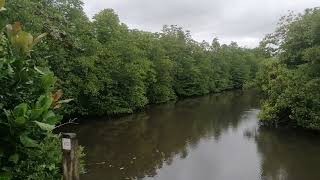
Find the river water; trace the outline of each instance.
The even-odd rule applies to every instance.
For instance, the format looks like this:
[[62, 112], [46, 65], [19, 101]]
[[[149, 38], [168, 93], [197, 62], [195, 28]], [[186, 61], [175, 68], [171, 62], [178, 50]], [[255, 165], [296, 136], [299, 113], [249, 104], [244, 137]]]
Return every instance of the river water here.
[[320, 134], [295, 130], [286, 130], [259, 128], [258, 122], [259, 104], [259, 96], [254, 92], [233, 91], [225, 93], [183, 100], [166, 104], [153, 106], [142, 112], [112, 120], [103, 119], [92, 119], [85, 123], [71, 127], [66, 130], [78, 133], [79, 143], [86, 148], [86, 174], [82, 175], [81, 180], [211, 180], [320, 180]]

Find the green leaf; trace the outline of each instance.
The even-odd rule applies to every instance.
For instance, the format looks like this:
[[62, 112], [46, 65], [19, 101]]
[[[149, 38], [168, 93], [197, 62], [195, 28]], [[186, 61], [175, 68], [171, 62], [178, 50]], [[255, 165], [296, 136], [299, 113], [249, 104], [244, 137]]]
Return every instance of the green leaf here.
[[43, 130], [48, 131], [52, 131], [55, 127], [55, 126], [48, 124], [36, 121], [33, 121]]
[[34, 68], [39, 74], [44, 75], [45, 75], [45, 73], [39, 69], [39, 68], [35, 66]]
[[14, 70], [10, 64], [8, 64], [8, 68], [7, 72], [8, 70], [8, 75], [11, 77], [15, 76], [14, 75]]
[[19, 118], [15, 118], [15, 123], [19, 125], [24, 125], [26, 122], [26, 118], [22, 117], [17, 117]]
[[53, 111], [49, 110], [51, 111], [49, 111], [43, 116], [44, 122], [51, 125], [55, 125], [56, 124], [62, 119], [61, 116], [56, 115]]
[[55, 83], [55, 79], [56, 81], [54, 74], [51, 72], [47, 72], [43, 75], [42, 76], [41, 78], [42, 88], [46, 91], [44, 92], [48, 92], [52, 90], [51, 89]]
[[48, 169], [51, 171], [57, 168], [55, 164], [52, 164], [48, 166]]
[[49, 109], [53, 101], [52, 97], [51, 97], [47, 95], [43, 95], [39, 97], [37, 102], [36, 103], [36, 108], [38, 109], [47, 110]]
[[35, 109], [32, 110], [31, 115], [31, 119], [35, 119], [33, 120], [40, 118], [40, 116], [50, 108], [53, 101], [52, 97], [48, 95], [43, 95], [39, 97], [37, 103], [36, 101]]
[[37, 119], [42, 115], [43, 111], [43, 109], [33, 109], [31, 113], [31, 117], [29, 118], [33, 119]]
[[9, 110], [5, 110], [4, 108], [4, 112], [7, 118], [10, 119], [12, 112]]
[[20, 117], [24, 117], [25, 116], [28, 109], [28, 105], [25, 103], [23, 103], [19, 105], [14, 108], [13, 113], [16, 118]]
[[12, 163], [17, 164], [19, 160], [19, 155], [18, 154], [14, 154], [9, 157], [9, 161], [14, 162]]
[[38, 145], [36, 141], [32, 139], [25, 135], [21, 135], [20, 137], [20, 141], [25, 147], [30, 148], [38, 147]]

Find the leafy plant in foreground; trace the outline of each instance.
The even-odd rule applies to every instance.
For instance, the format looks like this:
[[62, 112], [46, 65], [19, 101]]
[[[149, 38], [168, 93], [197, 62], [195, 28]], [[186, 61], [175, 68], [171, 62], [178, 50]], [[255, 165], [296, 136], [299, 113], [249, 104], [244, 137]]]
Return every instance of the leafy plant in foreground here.
[[41, 40], [45, 35], [44, 34], [35, 39], [28, 33], [23, 31], [20, 23], [17, 22], [12, 25], [7, 26], [8, 34], [0, 33], [0, 85], [1, 89], [0, 96], [0, 179], [10, 180], [11, 179], [32, 179], [36, 180], [51, 179], [61, 179], [61, 156], [60, 141], [58, 136], [53, 134], [52, 131], [57, 123], [61, 122], [62, 116], [55, 114], [54, 108], [60, 108], [61, 104], [69, 101], [60, 101], [61, 96], [61, 92], [52, 93], [56, 79], [53, 73], [47, 68], [37, 67], [30, 55], [33, 46]]

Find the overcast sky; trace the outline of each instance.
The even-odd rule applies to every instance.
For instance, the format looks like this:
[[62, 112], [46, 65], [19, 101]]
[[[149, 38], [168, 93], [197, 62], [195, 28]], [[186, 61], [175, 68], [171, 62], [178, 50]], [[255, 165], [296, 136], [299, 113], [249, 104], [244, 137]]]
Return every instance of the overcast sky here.
[[85, 3], [85, 11], [91, 17], [102, 9], [111, 8], [115, 10], [119, 16], [121, 21], [126, 24], [131, 28], [135, 28], [146, 31], [159, 32], [165, 24], [171, 25], [172, 24], [181, 26], [186, 30], [190, 30], [194, 39], [200, 42], [204, 40], [211, 42], [214, 37], [218, 37], [222, 43], [230, 43], [230, 41], [236, 41], [240, 45], [250, 47], [255, 47], [264, 36], [265, 34], [273, 32], [277, 23], [279, 18], [290, 10], [301, 12], [306, 8], [310, 8], [320, 6], [320, 0], [83, 0]]

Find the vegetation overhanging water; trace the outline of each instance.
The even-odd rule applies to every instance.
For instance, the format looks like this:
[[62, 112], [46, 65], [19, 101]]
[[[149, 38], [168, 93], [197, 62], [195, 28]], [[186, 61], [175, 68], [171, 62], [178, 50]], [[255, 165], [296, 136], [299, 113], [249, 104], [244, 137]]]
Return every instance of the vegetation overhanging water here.
[[[153, 33], [130, 29], [120, 21], [118, 15], [111, 9], [102, 10], [91, 20], [84, 14], [82, 0], [18, 0], [10, 1], [0, 0], [0, 88], [0, 178], [8, 180], [15, 179], [61, 179], [61, 153], [59, 136], [51, 133], [61, 121], [64, 115], [104, 115], [126, 113], [131, 113], [138, 109], [143, 109], [147, 104], [167, 102], [182, 97], [196, 96], [233, 89], [240, 89], [246, 87], [256, 87], [267, 97], [262, 106], [259, 118], [263, 124], [272, 127], [290, 126], [313, 130], [320, 130], [320, 58], [320, 8], [307, 9], [304, 13], [298, 14], [292, 13], [282, 18], [275, 32], [266, 36], [261, 42], [259, 47], [252, 49], [240, 47], [234, 42], [222, 45], [216, 37], [211, 43], [192, 40], [191, 33], [176, 25], [164, 26], [160, 33]], [[315, 155], [313, 159], [308, 159], [303, 168], [313, 169], [313, 160], [319, 158]], [[298, 177], [308, 177], [313, 178], [317, 175], [310, 173], [294, 174]], [[286, 174], [276, 174], [280, 179], [287, 176]], [[310, 153], [317, 150], [317, 146], [310, 149]], [[295, 155], [295, 149], [291, 149], [291, 153]], [[284, 173], [284, 169], [275, 168]], [[315, 143], [310, 136], [310, 143]], [[142, 130], [149, 127], [141, 126]], [[301, 142], [301, 147], [307, 146]], [[186, 122], [181, 122], [180, 127]], [[280, 147], [280, 151], [285, 147]]]

